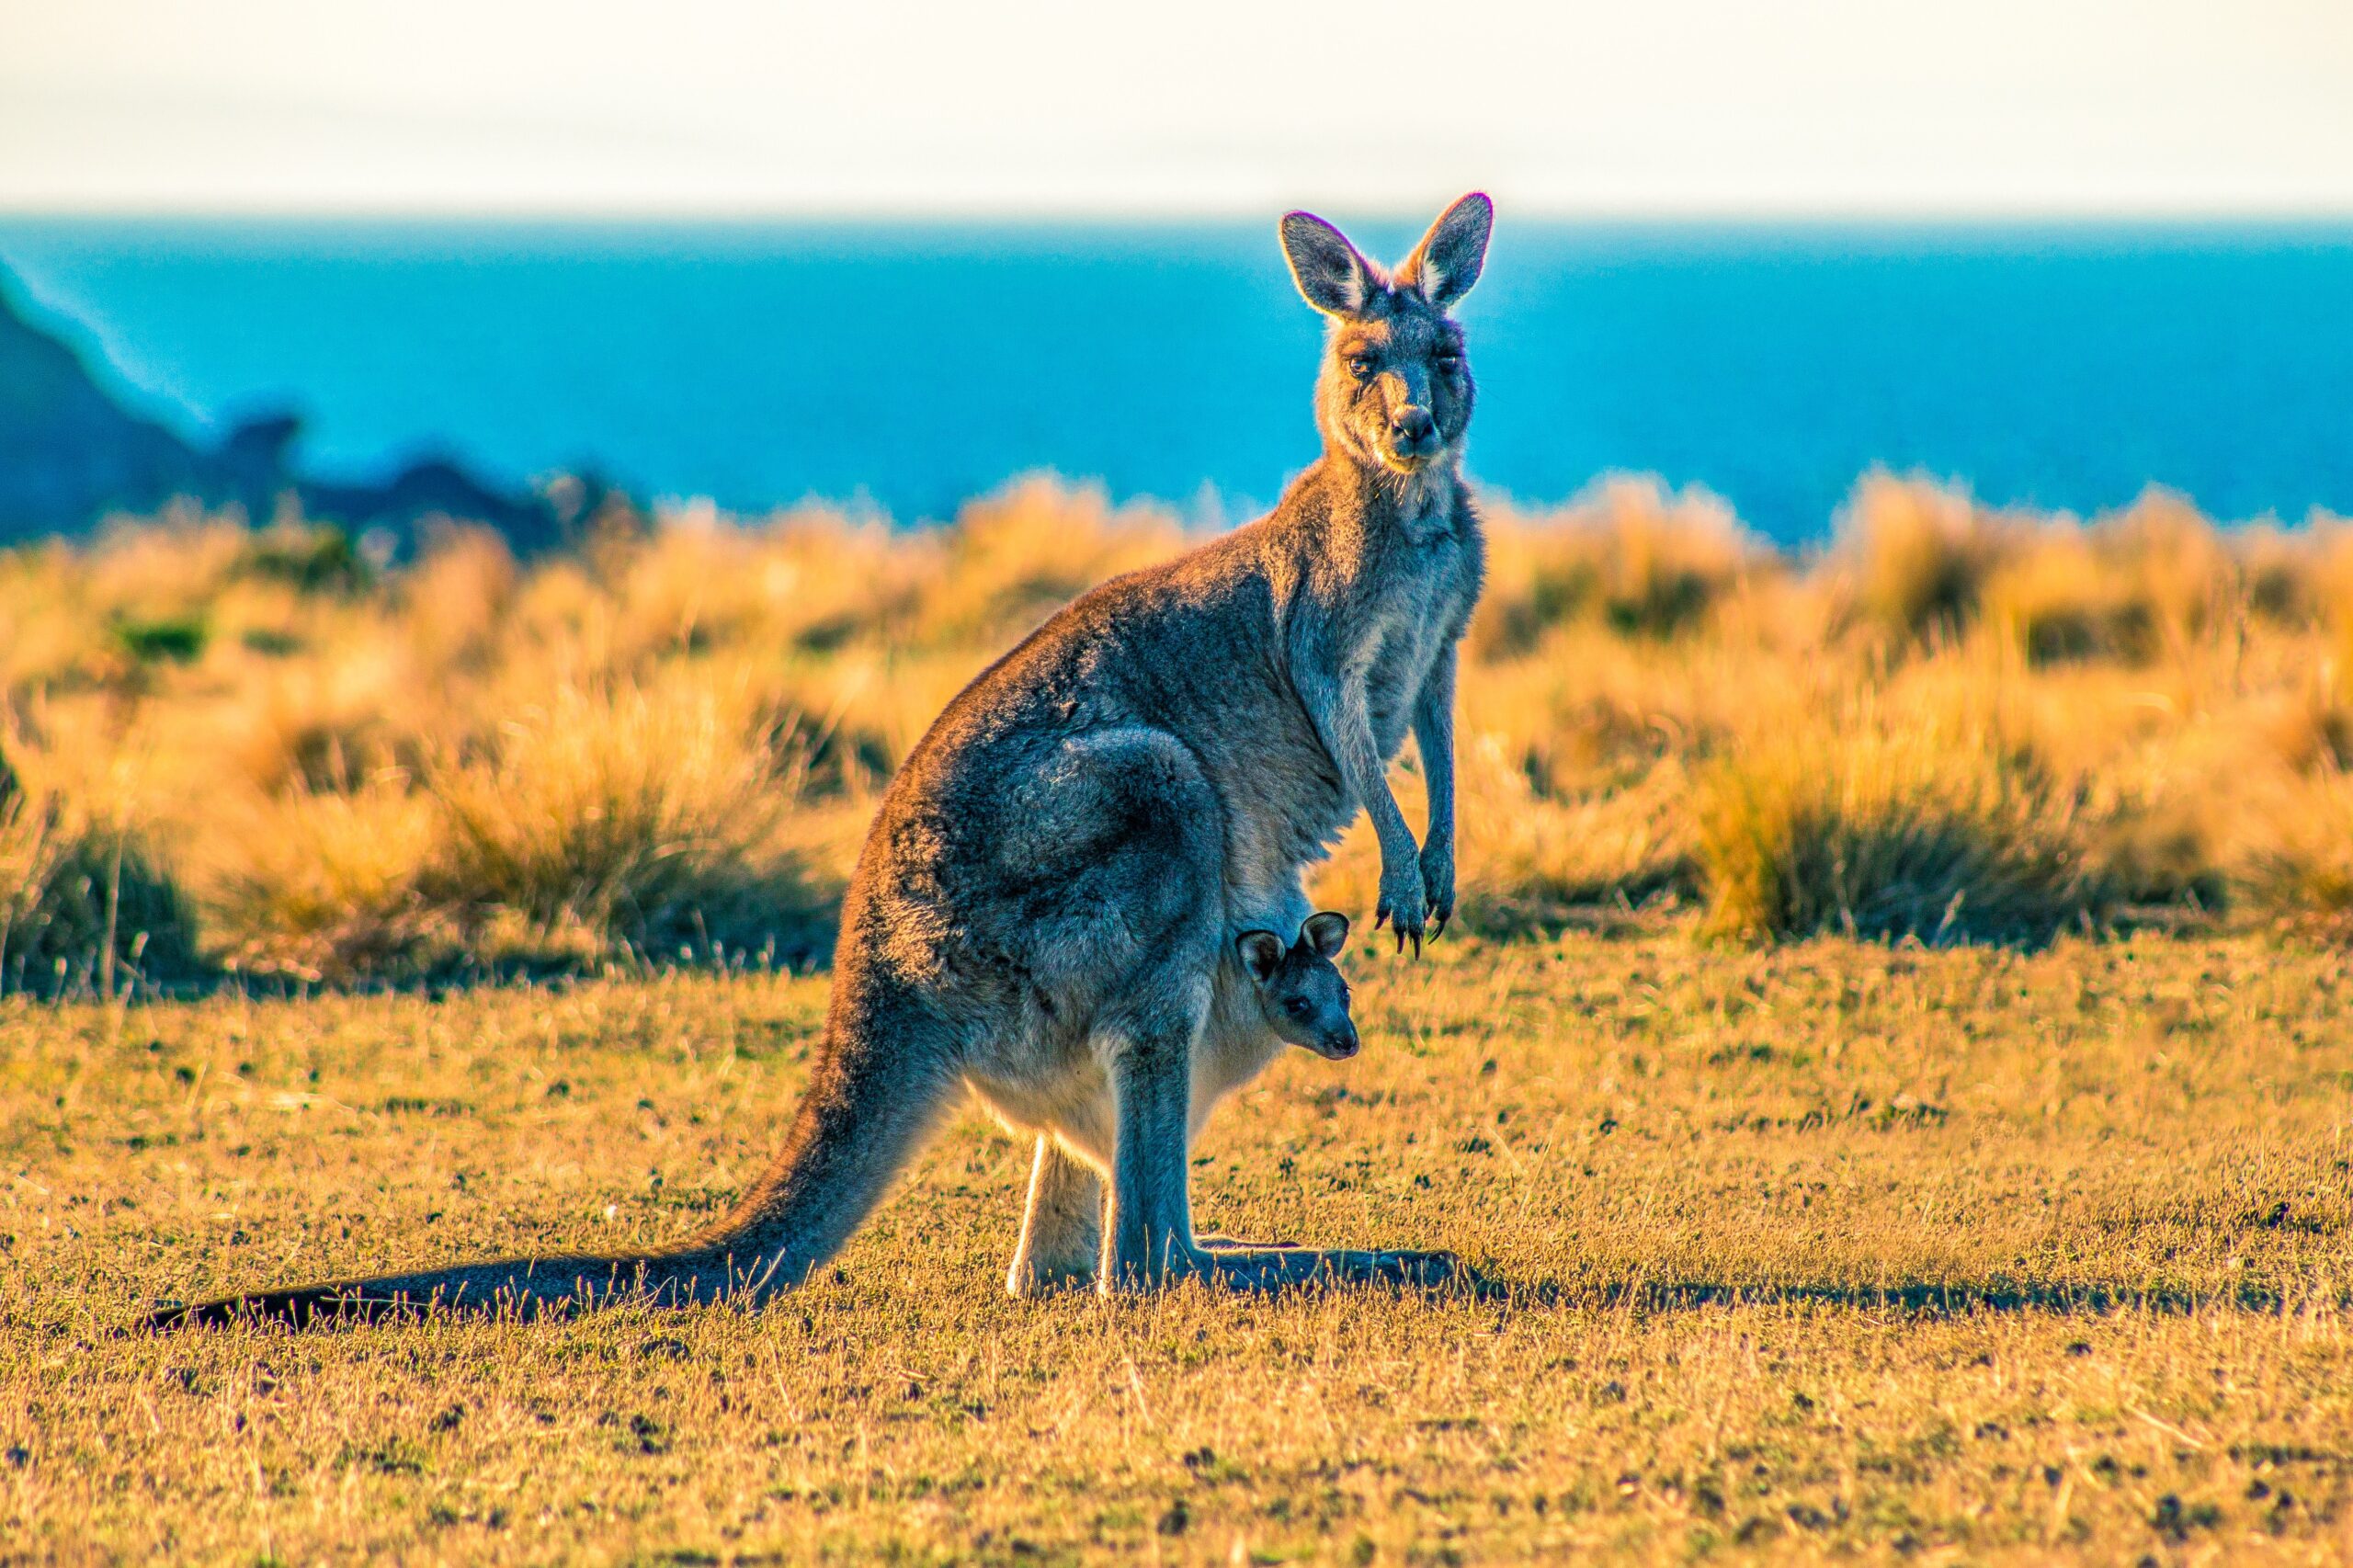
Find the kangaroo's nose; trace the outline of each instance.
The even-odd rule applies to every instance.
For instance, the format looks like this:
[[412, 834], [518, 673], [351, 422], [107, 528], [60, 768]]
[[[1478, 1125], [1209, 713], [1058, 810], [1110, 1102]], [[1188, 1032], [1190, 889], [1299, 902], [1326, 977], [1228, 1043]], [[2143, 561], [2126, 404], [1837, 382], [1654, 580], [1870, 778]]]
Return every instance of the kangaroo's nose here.
[[1392, 415], [1391, 426], [1392, 438], [1401, 447], [1415, 447], [1427, 440], [1434, 432], [1434, 419], [1427, 410], [1417, 407], [1408, 407]]

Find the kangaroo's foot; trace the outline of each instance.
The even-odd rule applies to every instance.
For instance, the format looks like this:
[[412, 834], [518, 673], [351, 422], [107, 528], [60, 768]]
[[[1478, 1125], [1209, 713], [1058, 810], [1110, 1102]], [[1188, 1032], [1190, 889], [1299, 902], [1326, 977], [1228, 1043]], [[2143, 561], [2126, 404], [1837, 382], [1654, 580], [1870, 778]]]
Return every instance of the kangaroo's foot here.
[[1266, 1292], [1367, 1285], [1413, 1290], [1440, 1290], [1477, 1283], [1474, 1274], [1451, 1254], [1438, 1251], [1329, 1249], [1286, 1246], [1224, 1246], [1198, 1242], [1190, 1254], [1172, 1248], [1158, 1274], [1108, 1277], [1097, 1287], [1108, 1293], [1146, 1293], [1190, 1279], [1232, 1290]]
[[1381, 1284], [1415, 1289], [1439, 1289], [1465, 1281], [1470, 1274], [1452, 1254], [1441, 1251], [1337, 1249], [1276, 1246], [1246, 1248], [1217, 1248], [1207, 1252], [1208, 1278], [1233, 1290], [1265, 1290], [1355, 1284]]

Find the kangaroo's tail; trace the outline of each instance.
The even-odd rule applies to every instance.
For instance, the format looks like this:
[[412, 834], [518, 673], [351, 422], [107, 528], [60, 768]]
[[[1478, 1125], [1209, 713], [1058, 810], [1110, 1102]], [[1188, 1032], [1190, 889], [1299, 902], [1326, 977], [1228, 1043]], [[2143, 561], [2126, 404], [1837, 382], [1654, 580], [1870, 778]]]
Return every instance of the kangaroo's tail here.
[[162, 1307], [146, 1319], [153, 1329], [259, 1317], [294, 1323], [376, 1319], [432, 1310], [528, 1315], [551, 1309], [585, 1308], [630, 1301], [681, 1305], [732, 1298], [755, 1300], [798, 1283], [834, 1255], [875, 1207], [934, 1128], [954, 1082], [938, 1053], [901, 1038], [882, 1046], [870, 1029], [833, 1029], [817, 1053], [818, 1064], [782, 1150], [765, 1174], [722, 1220], [675, 1246], [641, 1255], [580, 1255], [499, 1260], [256, 1291], [194, 1304]]

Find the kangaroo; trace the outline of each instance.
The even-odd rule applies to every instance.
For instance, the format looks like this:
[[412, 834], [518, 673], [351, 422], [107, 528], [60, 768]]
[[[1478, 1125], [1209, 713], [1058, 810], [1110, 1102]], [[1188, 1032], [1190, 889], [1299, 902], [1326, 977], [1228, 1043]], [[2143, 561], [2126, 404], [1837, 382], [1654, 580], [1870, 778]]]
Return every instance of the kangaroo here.
[[1273, 1036], [1333, 1061], [1345, 1061], [1356, 1055], [1360, 1043], [1348, 1009], [1350, 992], [1334, 961], [1346, 942], [1350, 922], [1337, 912], [1321, 912], [1307, 919], [1296, 942], [1287, 949], [1277, 933], [1262, 930], [1243, 931], [1235, 939], [1236, 949], [1256, 989], [1264, 1023]]
[[[1381, 861], [1375, 926], [1392, 926], [1399, 952], [1443, 931], [1455, 902], [1453, 724], [1458, 645], [1481, 588], [1484, 545], [1460, 459], [1475, 397], [1460, 327], [1448, 312], [1481, 276], [1492, 224], [1491, 202], [1477, 193], [1453, 203], [1393, 273], [1368, 260], [1331, 224], [1302, 211], [1283, 218], [1279, 237], [1299, 290], [1330, 324], [1314, 400], [1324, 450], [1267, 516], [1164, 563], [1108, 581], [1069, 604], [953, 698], [886, 789], [845, 898], [827, 1019], [805, 1095], [775, 1161], [726, 1216], [699, 1234], [643, 1255], [503, 1259], [250, 1294], [154, 1313], [155, 1324], [263, 1315], [374, 1314], [409, 1302], [523, 1312], [632, 1297], [673, 1304], [767, 1298], [834, 1256], [965, 1093], [1038, 1142], [1010, 1286], [1017, 1294], [1083, 1283], [1107, 1292], [1155, 1290], [1187, 1279], [1243, 1290], [1350, 1279], [1435, 1284], [1456, 1269], [1447, 1254], [1204, 1245], [1190, 1221], [1188, 1148], [1204, 1115], [1283, 1048], [1249, 967], [1266, 956], [1245, 935], [1303, 929], [1309, 910], [1301, 879], [1361, 810], [1370, 814]], [[1385, 778], [1410, 731], [1427, 781], [1428, 824], [1418, 846]]]
[[[1274, 932], [1257, 928], [1238, 933], [1233, 949], [1247, 980], [1237, 985], [1225, 974], [1202, 1051], [1194, 1064], [1188, 1116], [1188, 1147], [1220, 1099], [1250, 1080], [1289, 1042], [1338, 1062], [1357, 1052], [1359, 1041], [1348, 1009], [1349, 989], [1334, 962], [1350, 929], [1346, 915], [1327, 911], [1310, 916], [1290, 947]], [[1102, 1200], [1098, 1175], [1085, 1157], [1067, 1157], [1049, 1135], [1038, 1141], [1023, 1230], [1007, 1278], [1008, 1291], [1019, 1298], [1095, 1284], [1100, 1255]], [[1232, 1251], [1237, 1244], [1222, 1238], [1201, 1237], [1204, 1248]], [[1436, 1274], [1441, 1266], [1426, 1259], [1424, 1267]]]

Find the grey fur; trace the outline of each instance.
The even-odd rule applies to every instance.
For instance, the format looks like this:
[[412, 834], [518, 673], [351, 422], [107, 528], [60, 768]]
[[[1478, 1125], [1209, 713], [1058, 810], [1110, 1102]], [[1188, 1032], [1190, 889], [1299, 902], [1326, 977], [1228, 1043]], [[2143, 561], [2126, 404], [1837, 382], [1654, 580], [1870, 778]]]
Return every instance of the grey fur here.
[[1264, 930], [1245, 930], [1235, 938], [1235, 949], [1254, 987], [1263, 1025], [1277, 1038], [1331, 1060], [1347, 1060], [1356, 1053], [1360, 1043], [1349, 1012], [1350, 991], [1334, 961], [1343, 948], [1350, 924], [1343, 915], [1324, 911], [1309, 917], [1296, 940], [1287, 947], [1277, 934]]
[[[1459, 463], [1474, 390], [1447, 305], [1477, 278], [1492, 216], [1486, 198], [1473, 194], [1444, 213], [1392, 279], [1321, 220], [1292, 213], [1280, 233], [1303, 296], [1333, 318], [1315, 399], [1324, 449], [1269, 515], [1166, 563], [1105, 583], [1068, 606], [955, 697], [911, 755], [884, 796], [846, 898], [829, 1017], [810, 1086], [777, 1161], [727, 1217], [700, 1234], [651, 1256], [506, 1260], [262, 1293], [158, 1313], [156, 1321], [385, 1311], [409, 1301], [522, 1309], [638, 1294], [670, 1302], [763, 1296], [803, 1279], [861, 1223], [964, 1089], [1040, 1142], [1011, 1285], [1017, 1292], [1092, 1279], [1102, 1290], [1154, 1289], [1188, 1277], [1245, 1289], [1336, 1278], [1442, 1279], [1454, 1267], [1444, 1255], [1205, 1246], [1191, 1230], [1187, 1149], [1214, 1104], [1261, 1071], [1283, 1046], [1235, 943], [1243, 931], [1300, 932], [1309, 911], [1301, 879], [1361, 809], [1370, 812], [1383, 859], [1376, 923], [1392, 922], [1400, 948], [1442, 929], [1454, 903], [1452, 735], [1456, 649], [1480, 589], [1484, 546]], [[1431, 815], [1418, 846], [1385, 780], [1409, 730], [1424, 760]]]

